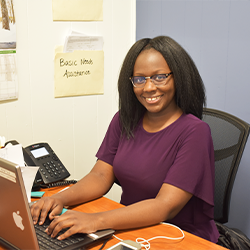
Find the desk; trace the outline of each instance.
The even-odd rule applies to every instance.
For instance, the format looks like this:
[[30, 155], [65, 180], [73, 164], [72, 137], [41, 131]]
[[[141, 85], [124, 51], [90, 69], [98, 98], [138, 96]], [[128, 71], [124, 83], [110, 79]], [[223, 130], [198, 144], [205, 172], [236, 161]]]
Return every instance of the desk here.
[[[225, 248], [193, 235], [185, 231], [185, 237], [182, 241], [177, 241], [162, 239], [157, 239], [150, 242], [151, 246], [151, 250], [175, 249], [186, 250], [190, 249], [195, 250], [225, 250]], [[151, 226], [149, 227], [131, 230], [116, 231], [115, 234], [118, 237], [124, 240], [128, 239], [134, 241], [140, 237], [145, 239], [149, 239], [156, 236], [180, 237], [181, 233], [175, 228], [167, 225], [160, 224], [160, 225]], [[71, 208], [74, 210], [90, 213], [106, 211], [122, 207], [122, 205], [107, 198], [103, 197], [102, 198]], [[62, 188], [52, 188], [45, 190], [44, 196], [50, 196], [55, 193], [57, 193]], [[104, 249], [106, 249], [119, 242], [117, 239], [113, 238], [108, 241]], [[91, 246], [86, 249], [93, 250], [98, 250], [102, 244], [100, 241], [99, 243]], [[5, 250], [0, 244], [0, 250]]]

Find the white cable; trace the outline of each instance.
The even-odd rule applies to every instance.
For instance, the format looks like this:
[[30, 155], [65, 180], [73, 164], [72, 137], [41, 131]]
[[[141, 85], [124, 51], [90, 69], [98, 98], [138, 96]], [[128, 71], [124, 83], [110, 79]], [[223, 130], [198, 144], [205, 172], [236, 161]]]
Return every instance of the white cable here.
[[[149, 240], [146, 240], [142, 238], [137, 238], [136, 241], [138, 243], [147, 250], [151, 249], [150, 248], [150, 245]], [[147, 242], [147, 244], [142, 244], [146, 242]]]
[[114, 237], [120, 241], [124, 241], [115, 235], [112, 236]]
[[[150, 249], [150, 245], [149, 241], [150, 241], [161, 238], [161, 239], [176, 240], [182, 240], [185, 236], [184, 232], [177, 226], [169, 223], [162, 222], [161, 224], [167, 225], [177, 228], [182, 234], [182, 236], [180, 237], [172, 238], [174, 237], [162, 236], [158, 236], [151, 238], [147, 240], [142, 238], [137, 238], [136, 241], [138, 243], [143, 247], [146, 249], [144, 250], [148, 250]], [[124, 241], [118, 237], [114, 235], [113, 236], [120, 241]], [[145, 243], [147, 244], [144, 244]]]
[[182, 234], [182, 235], [183, 236], [174, 238], [170, 237], [166, 237], [167, 239], [174, 240], [180, 240], [184, 238], [185, 236], [184, 232], [177, 226], [169, 223], [163, 222], [160, 224], [168, 225], [174, 227], [179, 230]]

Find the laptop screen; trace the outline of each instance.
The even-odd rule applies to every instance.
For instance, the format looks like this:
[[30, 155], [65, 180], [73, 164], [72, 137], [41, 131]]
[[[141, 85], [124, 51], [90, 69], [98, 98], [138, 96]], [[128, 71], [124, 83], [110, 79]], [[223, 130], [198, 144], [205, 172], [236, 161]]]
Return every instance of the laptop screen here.
[[17, 248], [24, 249], [39, 249], [36, 237], [32, 219], [26, 195], [26, 193], [22, 177], [21, 170], [17, 164], [8, 161], [4, 159], [0, 158], [0, 199], [1, 203], [0, 212], [0, 219], [1, 223], [0, 232], [0, 238], [5, 241], [9, 244]]
[[[20, 249], [39, 249], [37, 238], [34, 227], [27, 198], [20, 167], [18, 165], [1, 158], [0, 159], [0, 199], [1, 203], [0, 210], [0, 221], [1, 225], [0, 230], [0, 240], [1, 240], [15, 248]], [[62, 247], [62, 249], [79, 249], [80, 246], [85, 246], [90, 244], [95, 241], [109, 237], [114, 233], [114, 230], [108, 229], [106, 230], [102, 230], [90, 235], [86, 234], [81, 234], [85, 237], [81, 237], [82, 239], [76, 243]], [[52, 249], [49, 246], [48, 249]]]

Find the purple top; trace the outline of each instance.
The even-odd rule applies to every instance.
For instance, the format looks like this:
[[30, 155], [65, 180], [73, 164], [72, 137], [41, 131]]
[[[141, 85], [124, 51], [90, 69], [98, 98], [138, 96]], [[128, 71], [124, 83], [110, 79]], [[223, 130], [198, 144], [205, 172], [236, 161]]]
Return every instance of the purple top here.
[[214, 152], [210, 129], [207, 124], [191, 114], [184, 114], [176, 121], [164, 129], [154, 133], [150, 133], [144, 130], [141, 119], [134, 133], [134, 138], [128, 139], [124, 137], [121, 138], [121, 128], [119, 120], [119, 112], [117, 112], [110, 124], [108, 130], [100, 148], [96, 155], [97, 158], [113, 166], [114, 173], [121, 185], [122, 189], [121, 204], [128, 205], [135, 203], [139, 201], [156, 197], [163, 183], [168, 183], [193, 194], [192, 198], [176, 216], [169, 222], [178, 226], [184, 230], [201, 237], [216, 243], [218, 240], [219, 234], [213, 219], [214, 213]]

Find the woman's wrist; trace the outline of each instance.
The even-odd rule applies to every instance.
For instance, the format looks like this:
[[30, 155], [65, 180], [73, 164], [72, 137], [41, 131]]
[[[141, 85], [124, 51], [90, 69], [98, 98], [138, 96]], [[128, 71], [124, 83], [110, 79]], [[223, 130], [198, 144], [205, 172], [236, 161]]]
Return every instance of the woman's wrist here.
[[96, 224], [95, 227], [96, 227], [96, 231], [100, 230], [104, 230], [112, 227], [109, 226], [111, 225], [107, 225], [107, 221], [109, 220], [105, 220], [104, 217], [105, 212], [100, 212], [102, 213], [97, 213], [93, 214], [94, 216], [94, 220]]
[[64, 207], [68, 206], [67, 203], [67, 198], [63, 195], [60, 193], [58, 193], [51, 196], [51, 198], [53, 198], [60, 201], [60, 202], [63, 206]]

